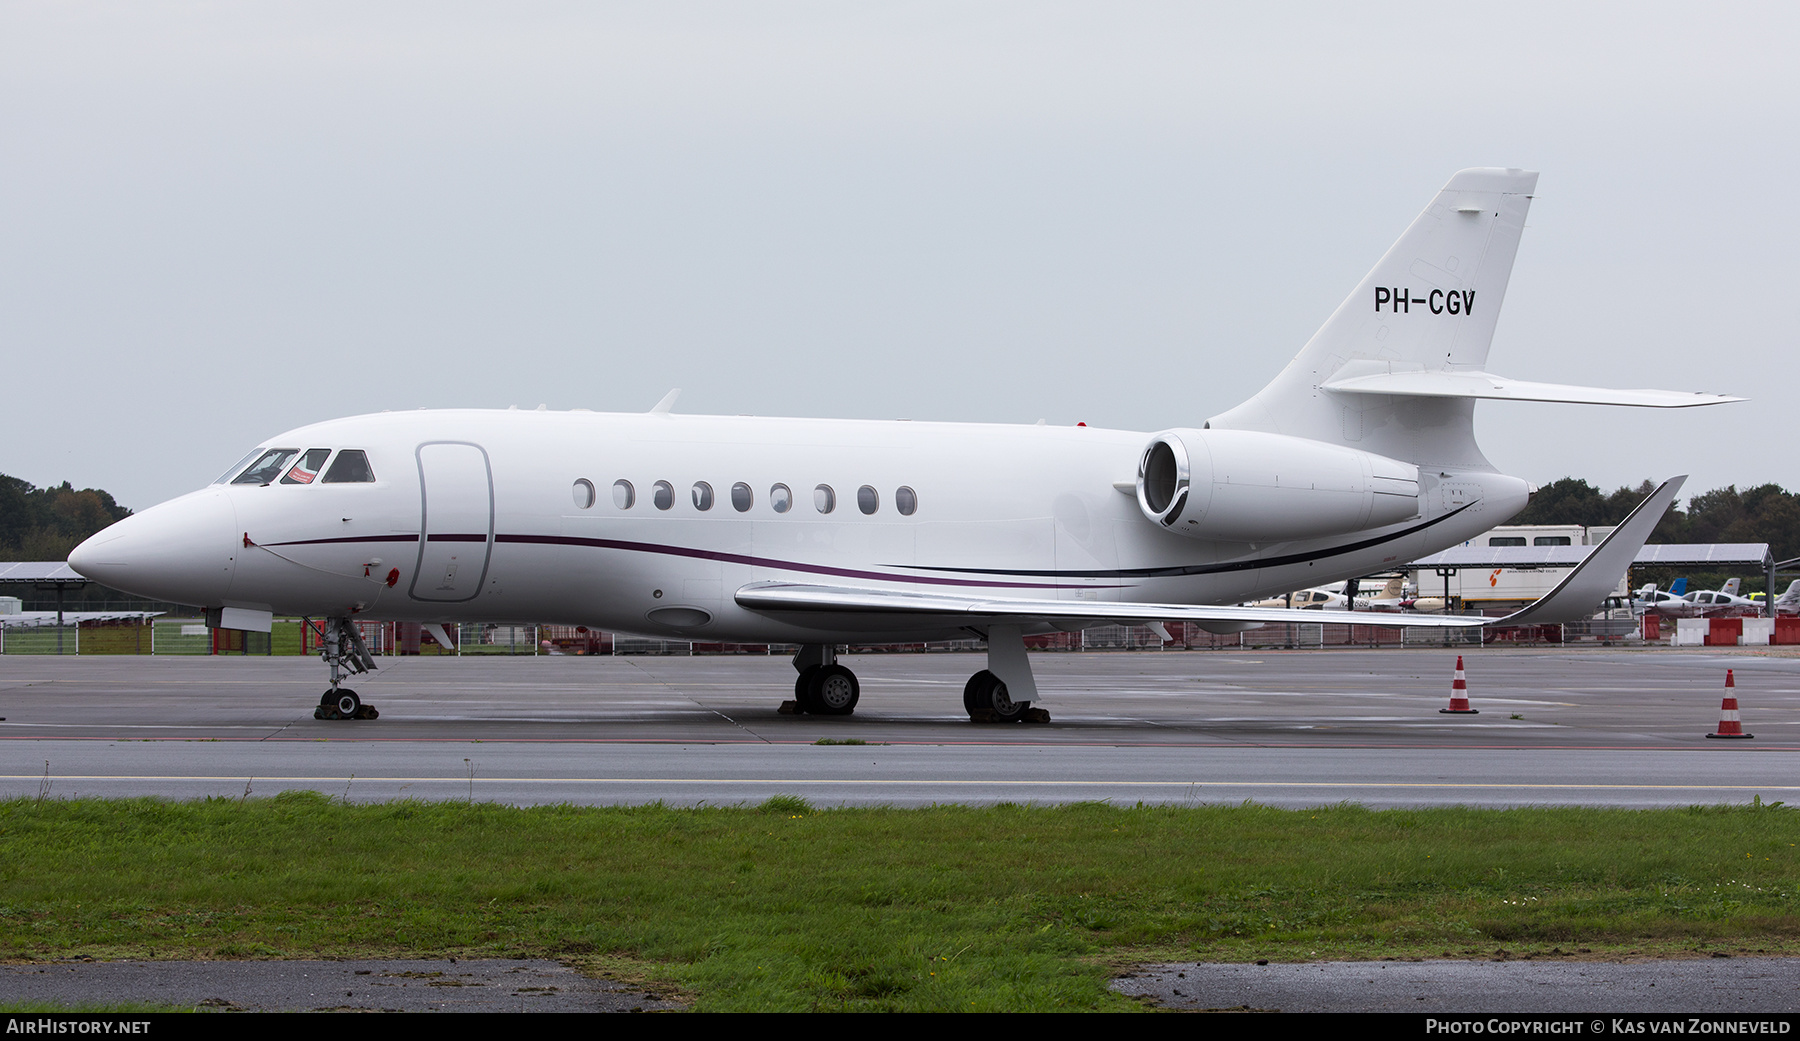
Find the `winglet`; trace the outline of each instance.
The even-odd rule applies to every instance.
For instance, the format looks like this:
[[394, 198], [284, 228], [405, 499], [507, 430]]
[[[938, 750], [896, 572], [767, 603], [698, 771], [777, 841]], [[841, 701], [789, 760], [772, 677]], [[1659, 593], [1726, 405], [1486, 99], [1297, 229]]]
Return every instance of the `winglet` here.
[[1603, 602], [1632, 564], [1686, 480], [1686, 474], [1666, 480], [1654, 491], [1575, 568], [1548, 594], [1517, 612], [1492, 622], [1496, 626], [1536, 624], [1555, 624], [1586, 619]]
[[672, 388], [648, 413], [654, 415], [666, 415], [670, 413], [681, 392], [681, 388]]

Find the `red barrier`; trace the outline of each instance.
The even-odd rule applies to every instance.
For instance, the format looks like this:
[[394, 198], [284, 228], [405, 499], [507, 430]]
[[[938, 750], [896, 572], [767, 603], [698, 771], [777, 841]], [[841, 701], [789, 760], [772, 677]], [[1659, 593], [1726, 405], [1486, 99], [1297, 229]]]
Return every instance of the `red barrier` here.
[[1707, 646], [1737, 646], [1741, 642], [1743, 623], [1743, 618], [1712, 618], [1704, 643]]

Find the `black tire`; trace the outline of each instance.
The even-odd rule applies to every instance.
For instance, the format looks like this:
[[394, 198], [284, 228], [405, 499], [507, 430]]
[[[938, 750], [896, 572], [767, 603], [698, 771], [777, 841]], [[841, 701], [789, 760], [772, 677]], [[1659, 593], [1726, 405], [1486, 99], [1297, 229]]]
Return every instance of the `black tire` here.
[[859, 684], [853, 672], [840, 664], [823, 667], [814, 677], [810, 687], [813, 707], [808, 710], [822, 715], [845, 716], [852, 714], [860, 696]]
[[337, 693], [336, 689], [332, 689], [325, 692], [321, 695], [319, 705], [323, 708], [330, 708], [335, 707], [336, 703]]
[[971, 676], [965, 686], [963, 694], [964, 710], [972, 716], [980, 710], [978, 698], [979, 692], [986, 681], [995, 678], [991, 672], [984, 670]]
[[821, 666], [813, 665], [801, 671], [795, 683], [795, 700], [802, 712], [813, 713], [818, 711], [814, 698], [814, 681], [820, 671]]
[[991, 671], [984, 670], [973, 676], [965, 689], [965, 703], [972, 718], [983, 718], [1002, 723], [1019, 722], [1030, 708], [1030, 701], [1013, 701], [1008, 695], [1006, 685]]
[[336, 709], [341, 719], [354, 719], [362, 704], [358, 695], [354, 691], [346, 689], [340, 689], [336, 693], [332, 706]]

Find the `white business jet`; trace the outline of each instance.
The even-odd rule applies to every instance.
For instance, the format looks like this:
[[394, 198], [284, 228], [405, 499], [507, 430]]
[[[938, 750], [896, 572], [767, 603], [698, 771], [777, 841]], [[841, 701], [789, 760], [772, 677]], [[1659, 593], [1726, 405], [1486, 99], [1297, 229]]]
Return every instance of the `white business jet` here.
[[[796, 696], [807, 712], [848, 715], [859, 701], [858, 679], [835, 658], [838, 645], [984, 637], [987, 665], [966, 683], [963, 706], [975, 720], [1016, 721], [1039, 699], [1023, 636], [1111, 623], [1186, 621], [1220, 633], [1281, 621], [1371, 623], [1368, 613], [1219, 606], [1384, 570], [1470, 539], [1515, 515], [1533, 492], [1525, 481], [1496, 472], [1472, 437], [1477, 398], [1674, 407], [1740, 400], [1700, 394], [1517, 382], [1486, 372], [1487, 355], [1537, 175], [1507, 168], [1458, 172], [1289, 365], [1249, 402], [1190, 427], [1150, 433], [1071, 427], [691, 416], [672, 413], [673, 394], [646, 414], [456, 410], [385, 413], [317, 423], [269, 439], [208, 487], [130, 517], [83, 542], [69, 564], [93, 581], [148, 597], [203, 607], [215, 626], [268, 631], [273, 613], [326, 619], [324, 718], [371, 716], [342, 678], [373, 667], [351, 620], [451, 621], [556, 622], [680, 639], [798, 643]], [[1680, 487], [1669, 480], [1549, 595], [1502, 623], [1549, 623], [1586, 617], [1616, 584]], [[1479, 626], [1485, 619], [1387, 613], [1380, 625]]]

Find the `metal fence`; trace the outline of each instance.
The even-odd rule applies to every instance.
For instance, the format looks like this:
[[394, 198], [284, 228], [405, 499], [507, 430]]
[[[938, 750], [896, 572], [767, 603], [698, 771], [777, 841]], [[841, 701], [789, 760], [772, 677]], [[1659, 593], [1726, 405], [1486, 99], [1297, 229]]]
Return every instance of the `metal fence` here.
[[501, 625], [477, 623], [465, 623], [456, 627], [457, 655], [535, 655], [539, 652], [538, 625]]
[[80, 627], [73, 625], [43, 625], [24, 627], [7, 627], [0, 636], [0, 653], [16, 655], [74, 655], [80, 653]]
[[152, 622], [152, 653], [167, 655], [207, 655], [212, 653], [213, 647], [211, 631], [203, 622], [174, 620]]

